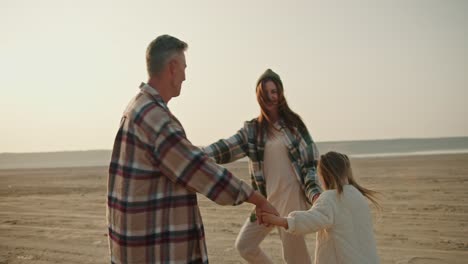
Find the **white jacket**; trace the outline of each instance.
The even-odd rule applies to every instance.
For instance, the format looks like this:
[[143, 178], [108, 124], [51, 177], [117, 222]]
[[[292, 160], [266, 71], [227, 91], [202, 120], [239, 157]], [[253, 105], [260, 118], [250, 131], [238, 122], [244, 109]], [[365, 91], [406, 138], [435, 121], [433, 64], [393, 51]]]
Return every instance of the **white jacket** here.
[[373, 230], [372, 219], [368, 203], [365, 197], [352, 185], [344, 185], [343, 192], [339, 197], [336, 190], [329, 190], [325, 191], [321, 194], [312, 208], [307, 211], [297, 211], [290, 213], [287, 219], [288, 223], [288, 232], [295, 234], [305, 234], [314, 232], [318, 232], [316, 238], [315, 263], [320, 264], [324, 263], [329, 264], [337, 263], [342, 264], [370, 264], [379, 263]]

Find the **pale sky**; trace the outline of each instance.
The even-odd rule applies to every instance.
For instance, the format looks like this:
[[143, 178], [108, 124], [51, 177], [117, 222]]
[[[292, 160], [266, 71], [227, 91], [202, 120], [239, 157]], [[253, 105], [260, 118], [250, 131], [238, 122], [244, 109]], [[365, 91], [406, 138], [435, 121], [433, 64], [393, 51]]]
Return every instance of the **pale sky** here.
[[27, 152], [102, 149], [111, 149], [122, 112], [130, 99], [137, 93], [140, 82], [146, 81], [145, 49], [151, 40], [162, 34], [170, 34], [188, 43], [187, 60], [187, 81], [183, 84], [181, 96], [170, 101], [169, 107], [182, 123], [191, 142], [197, 145], [204, 145], [232, 135], [248, 120], [258, 116], [259, 109], [255, 96], [255, 81], [265, 69], [271, 68], [282, 77], [289, 106], [302, 117], [315, 141], [468, 136], [468, 1], [439, 0], [363, 1], [142, 1], [47, 0], [41, 1], [0, 0], [0, 101], [1, 123], [0, 152]]

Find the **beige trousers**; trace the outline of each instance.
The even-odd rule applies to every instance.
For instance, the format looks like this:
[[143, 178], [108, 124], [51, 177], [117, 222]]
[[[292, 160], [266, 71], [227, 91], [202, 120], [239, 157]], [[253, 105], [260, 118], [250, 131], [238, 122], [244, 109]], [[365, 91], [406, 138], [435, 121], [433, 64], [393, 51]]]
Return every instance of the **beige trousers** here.
[[259, 225], [255, 222], [251, 222], [248, 217], [240, 231], [235, 243], [236, 248], [242, 257], [249, 263], [261, 264], [265, 263], [272, 264], [272, 260], [268, 257], [260, 247], [260, 244], [264, 239], [274, 228], [278, 229], [283, 248], [282, 253], [284, 262], [290, 264], [310, 264], [311, 260], [305, 241], [304, 236], [300, 235], [295, 235], [288, 233], [282, 228], [272, 227], [268, 227], [261, 225]]

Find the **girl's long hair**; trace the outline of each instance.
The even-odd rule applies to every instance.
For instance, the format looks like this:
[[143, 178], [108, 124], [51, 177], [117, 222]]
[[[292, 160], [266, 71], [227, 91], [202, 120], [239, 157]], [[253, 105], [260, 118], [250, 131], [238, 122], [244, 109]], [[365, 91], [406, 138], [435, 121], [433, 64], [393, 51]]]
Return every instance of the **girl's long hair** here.
[[284, 122], [287, 128], [293, 132], [295, 127], [301, 132], [306, 130], [306, 126], [298, 114], [291, 110], [284, 96], [284, 90], [281, 82], [274, 78], [267, 77], [261, 80], [258, 85], [256, 91], [257, 100], [260, 106], [261, 110], [258, 120], [260, 127], [262, 133], [265, 129], [269, 132], [269, 129], [273, 124], [267, 110], [266, 106], [269, 100], [264, 88], [266, 83], [270, 81], [274, 83], [277, 89], [278, 97], [278, 110], [279, 116]]
[[363, 187], [357, 183], [353, 176], [350, 161], [347, 155], [332, 151], [320, 156], [318, 165], [318, 170], [322, 177], [325, 189], [336, 189], [339, 195], [343, 192], [343, 183], [346, 178], [349, 183], [357, 189], [379, 209], [382, 209], [376, 198], [377, 192]]

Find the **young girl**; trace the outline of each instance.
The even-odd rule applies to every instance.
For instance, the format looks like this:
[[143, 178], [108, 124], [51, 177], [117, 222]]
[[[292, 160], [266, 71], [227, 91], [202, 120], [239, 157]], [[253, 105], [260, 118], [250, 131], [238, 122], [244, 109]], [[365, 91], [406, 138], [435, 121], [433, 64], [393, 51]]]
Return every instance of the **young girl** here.
[[321, 156], [318, 167], [319, 178], [325, 190], [320, 196], [312, 208], [307, 211], [294, 211], [286, 217], [280, 217], [262, 212], [263, 222], [283, 227], [288, 232], [294, 234], [304, 234], [317, 232], [316, 240], [315, 259], [316, 264], [325, 263], [329, 264], [336, 263], [354, 263], [358, 264], [367, 263], [379, 263], [374, 235], [373, 233], [371, 213], [365, 197], [369, 199], [376, 207], [380, 207], [375, 199], [376, 192], [362, 187], [353, 178], [349, 159], [346, 155], [335, 152], [329, 152]]

